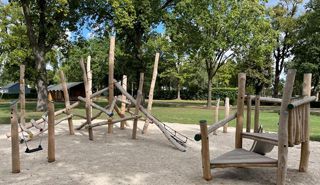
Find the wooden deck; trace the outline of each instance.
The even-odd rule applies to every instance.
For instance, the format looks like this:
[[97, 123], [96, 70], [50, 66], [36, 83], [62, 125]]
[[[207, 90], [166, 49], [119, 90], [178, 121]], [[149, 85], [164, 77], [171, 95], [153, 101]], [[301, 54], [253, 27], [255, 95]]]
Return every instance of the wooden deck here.
[[242, 135], [243, 138], [251, 139], [253, 140], [265, 142], [272, 144], [276, 146], [278, 145], [278, 134], [276, 133], [251, 133], [243, 132]]
[[212, 168], [216, 168], [237, 167], [277, 167], [277, 160], [268, 157], [252, 152], [242, 149], [235, 149], [222, 155], [218, 157], [211, 161], [210, 166]]

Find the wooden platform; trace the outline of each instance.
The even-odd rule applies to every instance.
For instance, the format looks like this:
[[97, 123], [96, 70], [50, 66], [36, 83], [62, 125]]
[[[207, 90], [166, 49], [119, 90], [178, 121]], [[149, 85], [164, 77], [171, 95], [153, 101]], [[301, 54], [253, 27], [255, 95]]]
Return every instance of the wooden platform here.
[[277, 146], [278, 144], [278, 134], [276, 133], [251, 133], [243, 132], [242, 135], [243, 138], [251, 139], [253, 140], [265, 142], [272, 144]]
[[252, 152], [242, 149], [235, 149], [222, 155], [218, 157], [211, 161], [210, 166], [212, 168], [216, 168], [237, 167], [277, 167], [277, 160], [268, 157]]

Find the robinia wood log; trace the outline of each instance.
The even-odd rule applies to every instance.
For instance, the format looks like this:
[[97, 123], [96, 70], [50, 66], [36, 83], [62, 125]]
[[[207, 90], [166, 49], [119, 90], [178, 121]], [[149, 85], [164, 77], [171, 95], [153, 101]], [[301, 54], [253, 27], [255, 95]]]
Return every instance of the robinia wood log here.
[[209, 138], [207, 127], [207, 123], [205, 120], [201, 120], [200, 123], [200, 128], [201, 138], [203, 138], [201, 141], [202, 146], [201, 147], [202, 162], [203, 174], [203, 178], [206, 180], [210, 180], [212, 179], [210, 163], [210, 158], [209, 145], [209, 141], [208, 136]]
[[54, 108], [54, 104], [52, 101], [51, 93], [48, 93], [48, 162], [54, 162], [55, 160], [55, 123]]
[[288, 146], [288, 115], [289, 115], [287, 107], [290, 101], [293, 89], [293, 85], [294, 83], [296, 70], [289, 69], [287, 75], [285, 86], [283, 92], [282, 102], [280, 110], [279, 126], [278, 135], [278, 159], [277, 180], [277, 185], [281, 185], [285, 184], [285, 181], [287, 172], [287, 168]]
[[[160, 54], [158, 51], [155, 56], [154, 66], [153, 69], [153, 73], [150, 87], [148, 99], [148, 103], [147, 110], [151, 113], [153, 101], [154, 90], [157, 76], [158, 72], [158, 66]], [[143, 134], [146, 133], [149, 125], [150, 124], [148, 119], [146, 119], [142, 132]]]
[[[183, 146], [173, 138], [170, 134], [165, 128], [163, 124], [159, 121], [150, 113], [141, 105], [140, 106], [140, 111], [148, 118], [162, 131], [165, 136], [175, 147], [181, 151], [186, 151], [186, 148]], [[136, 104], [136, 100], [127, 92], [122, 88], [121, 84], [119, 84], [115, 79], [114, 82], [115, 85], [121, 93], [123, 93], [135, 106]]]
[[[141, 102], [142, 98], [142, 94], [144, 79], [144, 73], [140, 73], [139, 87], [138, 90], [136, 103], [135, 108], [135, 115], [138, 115], [139, 113], [139, 109]], [[136, 139], [137, 127], [138, 122], [138, 118], [135, 118], [134, 120], [132, 134], [132, 139]]]
[[242, 134], [243, 126], [244, 108], [245, 89], [246, 79], [246, 74], [244, 73], [239, 73], [238, 78], [238, 88], [237, 107], [237, 111], [236, 128], [235, 147], [236, 148], [242, 148]]
[[[126, 97], [127, 96], [123, 95], [121, 97], [121, 114], [125, 114], [126, 109], [126, 105], [125, 100], [126, 102]], [[127, 76], [125, 75], [123, 75], [122, 84], [123, 89], [127, 91]], [[123, 120], [120, 125], [120, 129], [124, 129], [126, 124], [125, 120], [124, 122]]]
[[109, 103], [112, 102], [112, 101], [114, 97], [114, 86], [113, 82], [114, 76], [114, 68], [115, 50], [115, 36], [111, 36], [110, 38], [109, 53], [109, 58], [108, 63], [109, 69], [108, 67], [109, 72], [108, 77], [108, 82], [109, 92], [108, 99]]
[[[136, 115], [138, 116], [133, 116], [127, 117], [116, 119], [111, 120], [111, 123], [109, 124], [113, 124], [118, 123], [123, 121], [132, 120], [136, 118], [140, 118], [142, 116], [140, 115]], [[91, 127], [96, 127], [106, 125], [110, 122], [107, 121], [103, 121], [99, 122], [91, 124]], [[85, 127], [88, 128], [88, 126]]]
[[[64, 96], [65, 106], [66, 107], [70, 107], [70, 103], [68, 90], [67, 85], [65, 78], [65, 76], [62, 70], [60, 70], [60, 78], [61, 84], [63, 91]], [[74, 135], [74, 130], [72, 118], [71, 116], [68, 120], [69, 131], [70, 135]], [[70, 109], [67, 108], [66, 110], [66, 114], [68, 115], [72, 114], [71, 113]]]
[[[100, 114], [104, 113], [101, 111], [99, 112], [91, 118], [91, 122], [92, 121], [96, 119], [102, 115]], [[81, 124], [81, 125], [76, 128], [76, 130], [80, 130], [81, 129], [85, 126], [87, 125], [87, 121]], [[108, 109], [109, 107], [109, 106], [108, 104], [105, 108], [104, 106], [104, 109]], [[86, 119], [86, 117], [83, 118]]]
[[[230, 113], [230, 103], [228, 102], [230, 102], [228, 97], [226, 97], [225, 100], [225, 118], [228, 118]], [[228, 123], [226, 123], [223, 127], [223, 133], [227, 133]]]
[[[308, 103], [303, 111], [304, 111], [305, 115], [305, 127], [303, 131], [304, 132], [305, 142], [302, 142], [301, 147], [300, 163], [299, 167], [299, 171], [302, 172], [306, 172], [308, 169], [308, 165], [310, 152], [309, 139], [309, 134], [310, 110], [310, 103]], [[311, 94], [311, 88], [312, 74], [308, 73], [309, 74], [304, 74], [303, 89], [303, 96], [305, 97], [309, 97]], [[315, 98], [313, 101], [317, 98], [315, 97], [313, 98]]]
[[315, 96], [311, 96], [307, 97], [307, 96], [302, 99], [291, 102], [293, 103], [288, 104], [288, 109], [293, 109], [305, 104], [307, 104], [316, 100], [316, 97]]
[[85, 87], [85, 92], [86, 96], [85, 103], [87, 123], [89, 125], [88, 132], [89, 136], [89, 140], [93, 140], [93, 131], [91, 127], [90, 128], [91, 122], [91, 107], [90, 103], [92, 103], [90, 96], [90, 90], [88, 85], [88, 81], [87, 74], [84, 63], [82, 58], [81, 57], [80, 63], [81, 69], [82, 67], [83, 75], [83, 79]]
[[[108, 111], [110, 110], [105, 109], [105, 108], [98, 105], [92, 102], [87, 103], [90, 105], [88, 106], [91, 106], [96, 109], [100, 110], [101, 112], [105, 113], [110, 116], [110, 115], [113, 113]], [[81, 101], [86, 103], [86, 99], [80, 96], [78, 96], [78, 99]]]
[[17, 108], [16, 103], [15, 103], [11, 105], [11, 136], [12, 134], [11, 141], [11, 146], [12, 164], [12, 173], [20, 173], [20, 159], [19, 142], [18, 127], [18, 123]]
[[20, 85], [19, 92], [20, 108], [20, 124], [24, 126], [25, 126], [25, 65], [21, 64], [23, 65], [20, 65]]

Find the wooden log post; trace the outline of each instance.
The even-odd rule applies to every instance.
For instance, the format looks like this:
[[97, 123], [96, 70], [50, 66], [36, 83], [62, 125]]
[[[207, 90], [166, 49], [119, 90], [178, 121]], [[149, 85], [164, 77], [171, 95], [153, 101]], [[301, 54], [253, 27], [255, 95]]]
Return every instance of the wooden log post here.
[[[87, 62], [86, 64], [87, 68], [86, 69], [87, 71], [88, 85], [90, 97], [92, 94], [92, 77], [91, 62], [91, 58], [90, 54], [87, 58]], [[91, 115], [91, 119], [92, 117], [92, 107], [90, 107], [91, 111], [90, 109]], [[92, 101], [91, 99], [90, 101]]]
[[210, 157], [209, 146], [209, 142], [207, 126], [207, 121], [205, 120], [201, 120], [200, 123], [201, 142], [201, 148], [202, 162], [203, 178], [206, 180], [211, 180], [212, 178], [210, 164]]
[[51, 93], [48, 93], [48, 162], [54, 162], [55, 160], [55, 125], [54, 108], [54, 102], [53, 104]]
[[[60, 78], [62, 89], [63, 89], [64, 97], [66, 112], [67, 115], [71, 115], [71, 112], [69, 108], [70, 106], [70, 102], [69, 95], [67, 87], [67, 84], [65, 78], [64, 72], [61, 69], [60, 71]], [[72, 118], [71, 116], [68, 120], [69, 131], [70, 135], [74, 135], [74, 128]]]
[[85, 87], [86, 100], [85, 104], [86, 114], [86, 120], [88, 127], [89, 140], [93, 140], [93, 131], [91, 125], [91, 105], [90, 90], [89, 90], [87, 74], [83, 59], [81, 57], [80, 63], [81, 69], [82, 67], [83, 75], [83, 79]]
[[[301, 145], [301, 151], [300, 160], [299, 171], [302, 172], [306, 172], [308, 169], [308, 165], [310, 152], [309, 143], [309, 131], [310, 113], [310, 103], [307, 103], [304, 110], [305, 112], [305, 124], [304, 122], [305, 127], [303, 131], [304, 132], [305, 140]], [[303, 94], [301, 94], [305, 97], [307, 97], [311, 95], [311, 86], [312, 74], [308, 73], [309, 74], [304, 74], [303, 89]]]
[[246, 78], [246, 74], [244, 73], [239, 73], [238, 76], [238, 89], [237, 106], [237, 110], [236, 127], [236, 131], [235, 144], [235, 148], [242, 148], [242, 136], [244, 111], [244, 106], [245, 90]]
[[[230, 103], [228, 102], [230, 102], [228, 97], [226, 97], [225, 100], [225, 113], [224, 117], [226, 118], [229, 117], [230, 111]], [[223, 133], [227, 133], [228, 123], [224, 125], [223, 128]]]
[[[141, 102], [142, 98], [142, 94], [144, 79], [144, 73], [140, 73], [139, 87], [138, 90], [136, 103], [135, 108], [135, 116], [138, 116]], [[132, 139], [136, 139], [137, 127], [138, 122], [139, 118], [138, 117], [134, 119], [132, 135]]]
[[248, 95], [246, 101], [247, 99], [247, 115], [246, 119], [247, 117], [246, 122], [246, 132], [250, 132], [251, 130], [251, 114], [252, 100], [250, 95]]
[[[216, 101], [215, 114], [215, 119], [214, 123], [217, 123], [219, 120], [219, 111], [220, 103], [220, 99], [219, 97]], [[216, 135], [217, 134], [216, 131], [217, 130], [213, 131], [213, 135]]]
[[109, 68], [108, 81], [109, 92], [108, 97], [109, 104], [113, 101], [114, 95], [114, 86], [113, 82], [114, 76], [114, 68], [115, 50], [115, 36], [111, 36], [110, 38], [109, 53], [109, 57], [108, 64]]
[[[121, 100], [122, 100], [121, 107], [121, 114], [124, 115], [126, 110], [126, 105], [125, 100], [126, 102], [126, 96], [123, 94], [122, 93]], [[125, 75], [123, 75], [122, 84], [123, 90], [124, 88], [127, 92], [127, 76]], [[122, 121], [120, 124], [120, 129], [124, 129], [126, 124], [126, 121]]]
[[20, 84], [19, 93], [20, 109], [20, 124], [25, 127], [25, 65], [21, 64], [23, 65], [20, 65], [20, 79], [19, 86]]
[[18, 122], [17, 107], [16, 103], [15, 103], [11, 105], [11, 146], [12, 164], [12, 173], [20, 173], [20, 159], [19, 142], [19, 134], [18, 127], [19, 129]]
[[294, 83], [296, 70], [290, 69], [289, 68], [287, 75], [285, 86], [283, 92], [282, 102], [280, 110], [279, 126], [278, 133], [278, 159], [277, 180], [277, 185], [284, 185], [285, 183], [286, 176], [287, 172], [287, 168], [288, 148], [288, 115], [289, 117], [288, 109], [287, 107], [290, 101], [293, 89], [293, 85]]
[[259, 123], [259, 119], [260, 115], [259, 116], [260, 112], [260, 95], [256, 95], [255, 100], [255, 108], [254, 123], [254, 132], [257, 133], [260, 125]]
[[[151, 114], [153, 99], [153, 97], [155, 85], [158, 71], [158, 66], [160, 54], [158, 51], [155, 56], [154, 66], [153, 69], [153, 73], [150, 87], [148, 99], [148, 104], [147, 109]], [[147, 131], [148, 127], [150, 123], [150, 120], [147, 118], [144, 125], [142, 133], [145, 134]]]

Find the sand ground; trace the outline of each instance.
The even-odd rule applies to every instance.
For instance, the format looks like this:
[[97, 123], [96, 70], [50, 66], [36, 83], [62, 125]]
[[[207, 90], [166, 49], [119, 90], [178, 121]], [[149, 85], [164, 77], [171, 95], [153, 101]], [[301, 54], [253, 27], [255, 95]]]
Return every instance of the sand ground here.
[[[120, 130], [116, 125], [113, 134], [105, 134], [106, 127], [94, 128], [94, 141], [89, 141], [86, 130], [77, 131], [74, 136], [68, 135], [68, 127], [66, 121], [56, 126], [56, 162], [52, 163], [47, 163], [46, 159], [47, 155], [47, 138], [45, 134], [43, 144], [44, 150], [31, 154], [24, 154], [25, 146], [20, 144], [21, 160], [21, 174], [11, 174], [11, 147], [10, 140], [6, 138], [5, 133], [10, 130], [10, 125], [0, 125], [0, 184], [47, 185], [96, 185], [129, 184], [168, 184], [166, 185], [209, 184], [275, 184], [276, 180], [276, 168], [237, 168], [217, 169], [211, 170], [214, 178], [210, 183], [202, 179], [200, 148], [200, 142], [189, 141], [187, 151], [183, 152], [174, 149], [155, 125], [151, 125], [147, 135], [141, 135], [139, 131], [138, 140], [131, 140], [131, 129]], [[289, 148], [289, 158], [288, 167], [287, 184], [320, 184], [320, 142], [311, 142], [311, 151], [309, 169], [308, 173], [300, 173], [297, 171], [299, 163], [300, 153], [300, 147]], [[211, 156], [216, 156], [232, 149], [234, 145], [234, 128], [229, 128], [229, 133], [224, 134], [219, 130], [217, 135], [210, 138]], [[169, 125], [191, 138], [199, 131], [199, 125], [171, 124]], [[250, 148], [252, 141], [244, 141], [244, 148]], [[277, 150], [275, 148], [269, 156], [276, 157]], [[35, 147], [38, 145], [38, 139], [29, 144]], [[144, 125], [140, 123], [140, 128]], [[78, 120], [75, 125], [80, 123]]]

